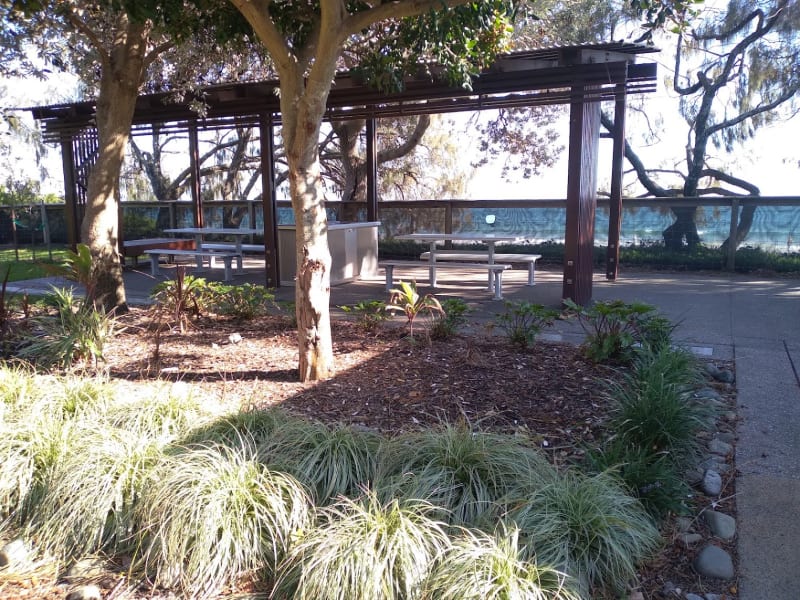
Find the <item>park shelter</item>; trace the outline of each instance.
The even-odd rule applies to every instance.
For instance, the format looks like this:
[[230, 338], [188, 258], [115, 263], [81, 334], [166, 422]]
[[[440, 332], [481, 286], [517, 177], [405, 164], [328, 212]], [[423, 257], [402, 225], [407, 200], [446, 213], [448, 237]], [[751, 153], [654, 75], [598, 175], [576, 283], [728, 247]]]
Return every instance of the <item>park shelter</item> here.
[[[601, 102], [613, 102], [612, 152], [609, 226], [605, 276], [613, 280], [617, 275], [622, 207], [621, 189], [626, 102], [627, 96], [655, 91], [657, 65], [653, 62], [636, 63], [637, 56], [656, 51], [654, 47], [624, 42], [603, 43], [532, 50], [500, 55], [490, 67], [475, 77], [469, 89], [431, 80], [428, 72], [406, 79], [404, 91], [393, 93], [378, 92], [352, 74], [341, 74], [335, 79], [327, 104], [326, 120], [366, 119], [367, 126], [367, 221], [380, 221], [377, 193], [376, 126], [377, 118], [559, 104], [569, 106], [568, 175], [562, 296], [586, 305], [591, 299]], [[281, 125], [277, 81], [214, 85], [178, 102], [170, 92], [139, 96], [133, 120], [132, 135], [150, 135], [155, 126], [162, 132], [188, 132], [195, 226], [203, 226], [198, 155], [198, 131], [236, 127], [254, 127], [260, 129], [266, 284], [269, 288], [280, 285], [273, 159], [274, 127]], [[31, 108], [32, 115], [43, 124], [45, 141], [61, 145], [64, 174], [68, 236], [72, 245], [79, 241], [79, 227], [85, 205], [88, 175], [97, 153], [94, 102], [83, 102]], [[207, 107], [202, 117], [192, 108], [199, 97]]]

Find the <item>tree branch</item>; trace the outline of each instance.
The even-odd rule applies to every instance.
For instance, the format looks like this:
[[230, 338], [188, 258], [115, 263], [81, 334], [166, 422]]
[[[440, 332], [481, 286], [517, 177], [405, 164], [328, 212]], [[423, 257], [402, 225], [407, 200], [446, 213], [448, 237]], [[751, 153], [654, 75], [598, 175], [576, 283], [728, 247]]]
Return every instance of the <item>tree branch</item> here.
[[796, 84], [784, 92], [780, 97], [767, 104], [760, 105], [742, 113], [732, 119], [728, 119], [707, 128], [707, 132], [709, 136], [721, 130], [738, 124], [759, 114], [770, 111], [787, 101], [800, 90], [800, 84]]
[[[624, 146], [624, 155], [633, 168], [641, 185], [653, 196], [658, 197], [674, 197], [679, 195], [679, 191], [662, 187], [651, 178], [648, 171], [639, 157], [625, 139]], [[601, 124], [609, 131], [613, 131], [613, 121], [605, 112], [601, 112]]]
[[755, 185], [747, 181], [731, 175], [720, 170], [707, 168], [700, 172], [701, 177], [710, 177], [738, 187], [748, 191], [748, 194], [732, 193], [731, 191], [731, 195], [760, 195], [760, 189]]
[[452, 8], [466, 4], [469, 0], [397, 0], [393, 2], [379, 3], [370, 9], [352, 14], [343, 22], [343, 34], [347, 36], [356, 34], [373, 24], [388, 19], [399, 19], [421, 15], [434, 10], [440, 10], [446, 8]]
[[271, 0], [229, 0], [239, 10], [251, 26], [259, 39], [265, 46], [276, 66], [278, 72], [288, 72], [295, 68], [297, 61], [294, 54], [277, 28], [269, 13], [269, 7]]
[[80, 19], [70, 10], [66, 16], [68, 21], [77, 31], [85, 36], [96, 50], [102, 70], [111, 69], [111, 58], [101, 40], [95, 31], [88, 26], [85, 22]]

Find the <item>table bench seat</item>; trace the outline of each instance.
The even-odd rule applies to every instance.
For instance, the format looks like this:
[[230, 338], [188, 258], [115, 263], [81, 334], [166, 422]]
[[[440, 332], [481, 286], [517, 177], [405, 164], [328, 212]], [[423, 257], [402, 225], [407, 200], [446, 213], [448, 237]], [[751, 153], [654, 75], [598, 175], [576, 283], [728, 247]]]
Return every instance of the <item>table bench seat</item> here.
[[151, 273], [154, 277], [160, 275], [159, 263], [159, 259], [162, 255], [166, 257], [173, 256], [189, 256], [194, 257], [197, 261], [197, 266], [202, 268], [202, 259], [206, 257], [211, 258], [221, 258], [224, 263], [224, 281], [231, 281], [233, 278], [232, 262], [234, 258], [241, 258], [240, 254], [236, 252], [228, 252], [209, 250], [189, 250], [161, 248], [155, 249], [147, 249], [144, 253], [149, 255], [151, 260]]
[[195, 241], [190, 239], [164, 238], [143, 238], [145, 239], [127, 240], [123, 241], [122, 248], [123, 258], [133, 258], [134, 266], [138, 265], [138, 257], [143, 254], [147, 250], [164, 248], [165, 249], [195, 249]]
[[[540, 259], [542, 255], [536, 254], [508, 253], [495, 253], [493, 258], [495, 263], [528, 263], [528, 279], [527, 286], [535, 286], [535, 262]], [[436, 261], [438, 267], [439, 261], [488, 261], [488, 253], [483, 251], [444, 250], [437, 250], [435, 254]], [[430, 261], [430, 252], [425, 252], [420, 255], [421, 260]]]
[[[494, 293], [494, 298], [498, 300], [502, 299], [502, 273], [512, 267], [508, 264], [467, 263], [445, 262], [436, 262], [435, 269], [448, 269], [475, 270], [488, 271], [492, 283], [491, 288]], [[393, 287], [394, 273], [395, 268], [405, 268], [409, 267], [420, 268], [425, 268], [430, 267], [430, 262], [395, 260], [383, 260], [378, 263], [378, 268], [386, 270], [386, 290], [390, 292]]]

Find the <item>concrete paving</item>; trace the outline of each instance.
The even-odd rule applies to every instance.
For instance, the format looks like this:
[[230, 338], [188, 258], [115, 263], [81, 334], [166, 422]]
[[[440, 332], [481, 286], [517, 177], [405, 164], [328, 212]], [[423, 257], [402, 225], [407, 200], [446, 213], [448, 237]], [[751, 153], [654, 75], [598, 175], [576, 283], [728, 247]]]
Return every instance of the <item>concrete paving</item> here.
[[[595, 277], [593, 299], [649, 302], [677, 325], [675, 340], [705, 358], [735, 361], [740, 422], [736, 449], [739, 564], [739, 600], [794, 600], [800, 597], [800, 378], [800, 279], [715, 273], [622, 272], [618, 281], [607, 282], [600, 273]], [[473, 319], [487, 321], [503, 310], [503, 302], [494, 300], [485, 288], [485, 275], [448, 271], [436, 292], [439, 297], [461, 297], [471, 306]], [[558, 307], [561, 296], [561, 271], [542, 269], [537, 274], [537, 286], [527, 287], [525, 270], [509, 271], [504, 278], [505, 300], [523, 300]], [[378, 276], [332, 288], [331, 298], [332, 312], [340, 312], [336, 307], [368, 299], [387, 299], [383, 278]], [[150, 290], [156, 281], [146, 272], [127, 271], [125, 276], [129, 303], [147, 303]], [[575, 322], [558, 322], [551, 335], [579, 343], [583, 334]], [[9, 291], [42, 291], [49, 282], [37, 281], [9, 285]], [[248, 262], [245, 273], [236, 280], [263, 283], [263, 272]], [[419, 290], [427, 291], [425, 266], [403, 275], [420, 281]], [[289, 286], [276, 290], [278, 300], [293, 300], [295, 290]], [[218, 280], [221, 270], [206, 275]]]

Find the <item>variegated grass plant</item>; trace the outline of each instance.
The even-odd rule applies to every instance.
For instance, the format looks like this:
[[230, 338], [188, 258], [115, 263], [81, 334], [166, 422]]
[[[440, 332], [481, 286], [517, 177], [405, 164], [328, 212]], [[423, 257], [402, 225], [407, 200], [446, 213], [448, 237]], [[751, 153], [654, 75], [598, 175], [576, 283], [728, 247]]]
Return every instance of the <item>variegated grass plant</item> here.
[[184, 451], [178, 450], [167, 456], [157, 465], [138, 505], [142, 530], [140, 564], [156, 584], [180, 589], [193, 597], [210, 598], [245, 574], [263, 570], [270, 572], [285, 553], [293, 536], [307, 528], [312, 516], [310, 499], [301, 485], [291, 477], [268, 469], [255, 459], [255, 449], [233, 449], [229, 447], [193, 447]]
[[575, 578], [582, 593], [604, 588], [618, 592], [636, 575], [637, 565], [655, 550], [659, 542], [659, 531], [639, 501], [628, 495], [622, 484], [610, 472], [588, 476], [576, 470], [567, 470], [545, 485], [534, 489], [519, 488], [507, 518], [510, 527], [518, 527], [526, 545], [527, 557], [553, 565]]
[[267, 448], [271, 439], [276, 431], [292, 426], [299, 419], [278, 408], [257, 409], [253, 408], [229, 414], [195, 428], [187, 432], [181, 443], [185, 446], [199, 445], [203, 446], [212, 445], [226, 446], [232, 448], [241, 448], [248, 445], [258, 448]]
[[579, 594], [571, 588], [569, 577], [553, 568], [535, 561], [527, 561], [522, 558], [518, 529], [507, 533], [501, 532], [494, 535], [466, 531], [452, 541], [451, 545], [445, 552], [425, 584], [422, 596], [423, 600], [486, 600], [491, 599], [514, 600], [580, 600]]
[[259, 454], [271, 465], [294, 476], [311, 490], [317, 504], [328, 504], [339, 496], [357, 497], [374, 482], [377, 472], [379, 451], [383, 438], [379, 434], [344, 426], [331, 426], [321, 423], [297, 419], [288, 422], [269, 439], [267, 443], [259, 448]]
[[281, 566], [273, 597], [278, 599], [311, 600], [400, 600], [419, 597], [421, 588], [435, 561], [449, 543], [445, 524], [432, 518], [434, 507], [420, 500], [404, 502], [393, 500], [381, 504], [373, 493], [369, 493], [359, 500], [343, 498], [337, 504], [321, 509], [319, 525], [310, 531], [292, 547], [287, 558]]
[[412, 433], [399, 437], [386, 446], [381, 458], [381, 473], [374, 487], [381, 498], [423, 498], [441, 509], [439, 516], [454, 525], [492, 529], [503, 510], [502, 505], [509, 493], [523, 482], [534, 488], [556, 476], [554, 469], [530, 441], [522, 437], [496, 434], [475, 430], [465, 424], [457, 425], [446, 424], [436, 429]]
[[85, 420], [75, 432], [68, 451], [54, 467], [42, 487], [41, 496], [27, 526], [29, 536], [38, 540], [40, 546], [50, 554], [64, 561], [100, 552], [112, 555], [131, 550], [137, 528], [135, 513], [144, 486], [162, 455], [164, 445], [162, 441], [145, 433], [117, 428], [104, 423]]

